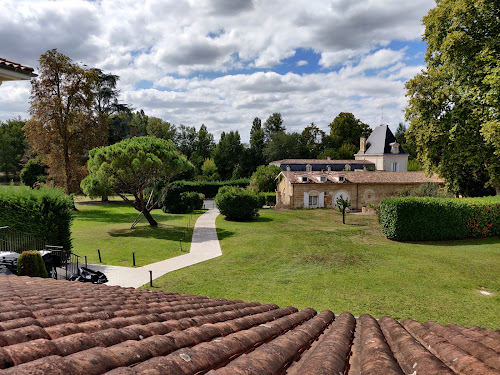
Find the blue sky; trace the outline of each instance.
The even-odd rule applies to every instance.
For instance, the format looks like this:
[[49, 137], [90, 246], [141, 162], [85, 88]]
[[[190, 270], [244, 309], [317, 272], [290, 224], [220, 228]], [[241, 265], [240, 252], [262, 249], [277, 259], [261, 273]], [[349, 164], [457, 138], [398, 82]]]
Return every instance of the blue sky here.
[[[182, 124], [198, 127], [204, 123], [217, 138], [222, 131], [238, 130], [246, 142], [254, 116], [264, 120], [274, 112], [281, 112], [287, 131], [300, 131], [312, 121], [324, 130], [339, 112], [350, 112], [374, 128], [383, 120], [394, 129], [403, 120], [406, 103], [404, 83], [424, 68], [425, 45], [421, 40], [423, 29], [421, 19], [435, 3], [431, 0], [417, 0], [410, 2], [391, 0], [267, 1], [259, 0], [159, 0], [46, 1], [4, 0], [0, 3], [0, 32], [3, 38], [1, 57], [37, 68], [39, 56], [49, 49], [56, 48], [74, 60], [120, 76], [121, 101], [177, 125]], [[11, 82], [0, 85], [0, 120], [16, 117], [28, 118], [30, 82]]]

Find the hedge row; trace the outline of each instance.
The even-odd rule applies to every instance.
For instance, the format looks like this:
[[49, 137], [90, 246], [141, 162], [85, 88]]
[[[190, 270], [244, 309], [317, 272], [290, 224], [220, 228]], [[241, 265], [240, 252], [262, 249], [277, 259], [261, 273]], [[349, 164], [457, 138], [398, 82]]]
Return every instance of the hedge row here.
[[382, 200], [380, 204], [380, 219], [384, 235], [390, 239], [405, 241], [446, 240], [479, 237], [496, 236], [500, 235], [500, 197], [471, 198], [461, 199], [429, 198], [403, 197], [405, 198], [387, 198]]
[[258, 192], [259, 203], [261, 207], [264, 206], [272, 206], [276, 205], [276, 193], [274, 192], [260, 192], [259, 194]]
[[182, 191], [186, 191], [197, 192], [202, 194], [208, 199], [214, 198], [217, 194], [220, 187], [224, 186], [228, 186], [247, 187], [251, 181], [248, 179], [237, 179], [239, 180], [215, 181], [176, 181], [170, 185], [169, 190], [172, 185], [177, 185], [181, 187]]
[[71, 235], [70, 228], [73, 217], [72, 216], [73, 200], [59, 189], [51, 188], [32, 189], [26, 186], [16, 187], [9, 186], [7, 187], [0, 187], [0, 226], [9, 226], [25, 233], [30, 234], [52, 245], [62, 246], [67, 250], [71, 250]]

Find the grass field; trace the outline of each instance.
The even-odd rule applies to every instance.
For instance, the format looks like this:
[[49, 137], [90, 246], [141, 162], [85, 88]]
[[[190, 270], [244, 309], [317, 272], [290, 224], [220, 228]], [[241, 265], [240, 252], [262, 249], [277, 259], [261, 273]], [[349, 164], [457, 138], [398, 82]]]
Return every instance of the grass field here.
[[[382, 234], [376, 216], [350, 215], [346, 217], [347, 224], [343, 226], [340, 212], [332, 210], [291, 210], [285, 211], [261, 210], [259, 220], [250, 223], [230, 222], [219, 216], [217, 220], [218, 233], [223, 253], [221, 257], [165, 275], [155, 282], [162, 290], [267, 303], [273, 302], [281, 306], [294, 305], [299, 308], [312, 307], [318, 310], [329, 309], [337, 313], [349, 311], [355, 315], [368, 313], [376, 317], [389, 315], [397, 319], [410, 318], [420, 321], [431, 320], [446, 324], [451, 322], [467, 326], [477, 325], [496, 329], [500, 328], [500, 238], [424, 243], [401, 243], [387, 240]], [[492, 292], [491, 296], [480, 294], [480, 290]]]
[[[202, 211], [197, 212], [191, 216], [190, 214], [181, 214], [173, 215], [164, 213], [160, 210], [153, 210], [152, 215], [159, 224], [157, 228], [149, 226], [144, 217], [134, 229], [129, 228], [139, 213], [127, 204], [110, 204], [102, 205], [78, 204], [72, 226], [73, 252], [81, 256], [88, 256], [88, 263], [99, 263], [97, 249], [100, 249], [103, 264], [125, 266], [133, 266], [131, 253], [136, 252], [136, 266], [141, 266], [169, 258], [184, 254], [189, 251], [194, 223]], [[179, 240], [184, 238], [185, 229], [186, 233], [186, 239], [182, 241], [182, 251], [181, 253]], [[190, 226], [186, 229], [189, 222]]]

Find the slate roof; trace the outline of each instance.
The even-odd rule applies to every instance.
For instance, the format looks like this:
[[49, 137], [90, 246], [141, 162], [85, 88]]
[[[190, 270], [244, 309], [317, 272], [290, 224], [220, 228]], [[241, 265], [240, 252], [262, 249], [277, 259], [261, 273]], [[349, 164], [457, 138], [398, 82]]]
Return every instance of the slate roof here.
[[30, 67], [17, 63], [10, 61], [0, 57], [0, 69], [5, 69], [13, 71], [19, 73], [25, 74], [31, 77], [35, 77], [38, 75], [34, 74], [34, 69]]
[[357, 164], [362, 163], [373, 164], [373, 161], [363, 160], [344, 160], [322, 159], [283, 159], [281, 160], [273, 161], [268, 164], [273, 164], [277, 166], [285, 164], [312, 164], [310, 165], [319, 164], [343, 164], [341, 165], [350, 164]]
[[[435, 183], [444, 183], [445, 181], [437, 176], [436, 174], [428, 178], [423, 172], [399, 172], [377, 171], [364, 171], [320, 172], [316, 171], [308, 172], [303, 171], [299, 172], [289, 171], [283, 171], [282, 173], [291, 184], [300, 183], [314, 183], [318, 184], [339, 183], [381, 184], [416, 184], [432, 182]], [[335, 178], [341, 175], [345, 175], [345, 182], [340, 182]], [[303, 182], [300, 177], [309, 176], [314, 177], [305, 182]], [[319, 177], [326, 175], [327, 177], [327, 182], [320, 182]]]
[[[396, 142], [396, 138], [390, 129], [388, 125], [383, 125], [383, 124], [376, 127], [372, 132], [366, 141], [366, 150], [364, 154], [372, 155], [391, 154], [391, 143]], [[398, 154], [406, 154], [400, 145]]]
[[310, 375], [315, 374], [489, 374], [500, 374], [500, 332], [477, 327], [467, 328], [452, 324], [445, 326], [431, 322], [422, 324], [407, 318], [399, 322], [387, 316], [377, 320], [367, 314], [357, 318], [346, 312], [336, 316], [329, 309], [318, 313], [310, 307], [300, 311], [293, 307], [221, 299], [56, 280], [0, 275], [0, 371], [2, 375], [48, 374], [53, 375], [110, 375], [209, 374], [213, 375], [266, 374]]

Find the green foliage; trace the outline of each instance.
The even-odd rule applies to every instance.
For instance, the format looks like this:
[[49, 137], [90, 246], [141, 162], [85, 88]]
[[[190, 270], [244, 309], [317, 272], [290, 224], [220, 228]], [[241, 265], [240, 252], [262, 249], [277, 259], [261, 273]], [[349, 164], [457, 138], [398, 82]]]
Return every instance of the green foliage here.
[[406, 119], [410, 121], [409, 138], [416, 143], [419, 159], [423, 162], [425, 170], [430, 172], [436, 169], [440, 176], [445, 178], [449, 187], [454, 193], [466, 196], [481, 196], [494, 194], [492, 187], [500, 188], [500, 144], [498, 136], [500, 132], [500, 103], [498, 96], [500, 85], [500, 11], [497, 2], [489, 0], [442, 0], [422, 19], [425, 26], [424, 40], [427, 44], [426, 61], [426, 69], [405, 84], [410, 102], [406, 110]]
[[341, 141], [340, 140], [339, 144], [349, 144], [359, 149], [359, 140], [361, 136], [368, 137], [371, 133], [371, 129], [368, 125], [363, 123], [358, 119], [351, 113], [340, 112], [330, 125], [329, 123], [330, 131], [330, 137], [339, 137]]
[[403, 241], [419, 241], [459, 239], [474, 237], [500, 236], [500, 197], [457, 199], [404, 197], [406, 198], [384, 198], [380, 204], [380, 218], [383, 232], [388, 238]]
[[16, 229], [34, 236], [48, 243], [46, 244], [62, 246], [66, 251], [72, 248], [70, 227], [72, 220], [72, 214], [73, 202], [70, 196], [64, 195], [60, 189], [43, 187], [39, 189], [33, 189], [23, 186], [14, 188], [15, 187], [0, 187], [0, 226], [10, 226]]
[[276, 178], [281, 171], [280, 167], [273, 165], [262, 165], [257, 168], [257, 170], [251, 175], [249, 189], [256, 193], [263, 192], [275, 192], [277, 184]]
[[45, 170], [49, 167], [47, 165], [38, 159], [30, 159], [22, 170], [21, 169], [20, 178], [23, 184], [27, 186], [32, 187], [37, 183], [42, 183], [46, 182], [48, 178], [48, 174]]
[[176, 136], [176, 127], [168, 122], [156, 117], [149, 117], [147, 122], [146, 129], [147, 135], [152, 136], [159, 138], [169, 140], [167, 139], [175, 140]]
[[215, 198], [215, 204], [222, 214], [229, 220], [242, 221], [247, 221], [252, 220], [258, 217], [259, 199], [256, 194], [248, 190], [232, 186], [226, 186], [220, 188]]
[[244, 188], [249, 185], [249, 179], [238, 179], [240, 180], [216, 181], [176, 181], [170, 184], [163, 198], [160, 203], [160, 207], [167, 207], [170, 201], [180, 200], [180, 194], [184, 192], [196, 192], [202, 194], [207, 198], [210, 199], [215, 197], [221, 187], [226, 186], [235, 186]]
[[272, 135], [276, 133], [285, 132], [286, 129], [283, 125], [283, 120], [280, 113], [273, 113], [265, 122], [263, 128], [266, 140], [269, 140]]
[[260, 207], [265, 206], [275, 206], [276, 204], [276, 193], [274, 192], [259, 192], [258, 195], [259, 201], [259, 205]]
[[220, 177], [217, 170], [217, 167], [213, 159], [209, 158], [206, 158], [201, 168], [202, 172], [202, 178], [205, 180], [209, 181], [213, 181], [220, 180]]
[[445, 188], [440, 188], [437, 184], [433, 183], [425, 183], [419, 185], [416, 187], [409, 187], [402, 189], [398, 191], [397, 196], [402, 197], [406, 197], [410, 196], [415, 197], [427, 197], [448, 198], [452, 198], [455, 196]]
[[203, 208], [204, 195], [196, 192], [180, 192], [178, 199], [170, 199], [164, 201], [165, 205], [162, 205], [162, 209], [164, 213], [180, 214], [189, 213], [195, 210], [199, 210]]
[[344, 199], [344, 198], [341, 194], [337, 199], [335, 203], [335, 207], [336, 205], [342, 213], [342, 216], [343, 224], [345, 224], [345, 210], [351, 206], [351, 202], [349, 199], [349, 198]]
[[20, 117], [19, 119], [8, 120], [4, 123], [0, 121], [0, 171], [4, 172], [7, 177], [10, 174], [17, 174], [20, 169], [20, 162], [26, 148], [26, 143], [23, 131], [22, 129], [25, 123]]
[[35, 250], [29, 251], [24, 251], [19, 257], [17, 261], [17, 275], [22, 276], [39, 277], [48, 278], [49, 276], [40, 252]]
[[240, 136], [238, 131], [234, 132], [232, 131], [226, 134], [222, 132], [220, 140], [214, 151], [214, 157], [213, 157], [219, 173], [222, 179], [230, 179], [236, 166], [240, 164], [244, 151], [244, 147], [241, 143]]
[[[137, 210], [142, 212], [152, 227], [158, 225], [149, 213], [158, 204], [165, 192], [171, 180], [176, 176], [192, 167], [185, 157], [176, 152], [172, 141], [153, 137], [134, 137], [106, 147], [97, 148], [90, 151], [88, 165], [89, 175], [82, 183], [82, 188], [88, 189], [87, 193], [91, 194], [92, 186], [96, 186], [91, 179], [96, 179], [98, 186], [109, 187]], [[159, 182], [165, 184], [155, 202], [145, 195], [145, 190], [148, 186], [154, 193]], [[129, 201], [126, 194], [131, 194], [135, 197], [135, 201]]]
[[412, 159], [414, 160], [408, 160], [407, 171], [423, 171], [423, 169], [422, 164], [416, 159]]

